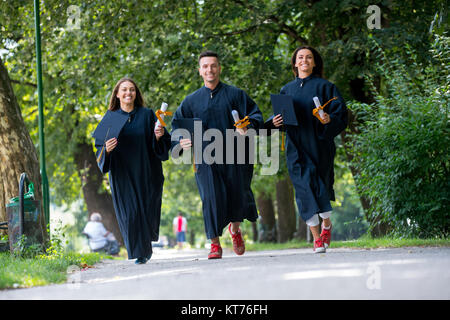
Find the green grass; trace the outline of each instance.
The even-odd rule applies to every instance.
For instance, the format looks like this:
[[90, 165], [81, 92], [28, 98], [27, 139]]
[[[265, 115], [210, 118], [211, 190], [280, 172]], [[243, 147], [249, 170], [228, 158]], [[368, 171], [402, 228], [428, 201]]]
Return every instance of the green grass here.
[[[355, 240], [341, 241], [331, 241], [331, 248], [348, 248], [363, 249], [386, 248], [413, 247], [446, 247], [450, 246], [450, 239], [397, 239], [389, 237], [377, 238], [372, 238], [365, 236]], [[246, 243], [246, 250], [252, 251], [273, 250], [300, 248], [312, 248], [314, 244], [304, 241], [292, 240], [285, 243]]]
[[75, 253], [63, 253], [52, 255], [39, 255], [32, 258], [28, 258], [16, 257], [8, 252], [0, 253], [0, 289], [19, 288], [46, 285], [56, 283], [64, 283], [67, 278], [67, 271], [69, 266], [74, 266], [81, 267], [84, 265], [92, 265], [106, 257], [96, 253], [81, 254]]

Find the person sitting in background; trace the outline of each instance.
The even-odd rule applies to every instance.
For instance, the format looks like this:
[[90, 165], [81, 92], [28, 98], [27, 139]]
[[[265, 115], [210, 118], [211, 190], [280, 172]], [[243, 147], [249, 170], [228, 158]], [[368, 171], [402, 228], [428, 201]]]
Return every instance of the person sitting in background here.
[[104, 251], [109, 254], [113, 255], [118, 254], [119, 250], [119, 245], [113, 234], [105, 228], [102, 222], [101, 223], [102, 218], [99, 213], [95, 212], [90, 217], [90, 221], [86, 225], [82, 233], [88, 237], [89, 241], [89, 245], [92, 252], [97, 252]]

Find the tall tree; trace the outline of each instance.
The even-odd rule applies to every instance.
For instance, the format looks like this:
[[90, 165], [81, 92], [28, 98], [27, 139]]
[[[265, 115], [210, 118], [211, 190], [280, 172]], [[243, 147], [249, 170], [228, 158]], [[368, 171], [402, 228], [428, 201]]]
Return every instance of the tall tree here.
[[[35, 199], [40, 201], [42, 199], [41, 192], [41, 182], [39, 170], [39, 164], [37, 152], [22, 118], [21, 110], [16, 99], [7, 70], [0, 57], [0, 160], [0, 176], [2, 179], [0, 186], [0, 221], [7, 221], [6, 210], [5, 206], [10, 198], [19, 195], [19, 177], [24, 171], [33, 183], [35, 188]], [[42, 237], [45, 240], [46, 228], [44, 214], [41, 205], [39, 219], [41, 227]]]

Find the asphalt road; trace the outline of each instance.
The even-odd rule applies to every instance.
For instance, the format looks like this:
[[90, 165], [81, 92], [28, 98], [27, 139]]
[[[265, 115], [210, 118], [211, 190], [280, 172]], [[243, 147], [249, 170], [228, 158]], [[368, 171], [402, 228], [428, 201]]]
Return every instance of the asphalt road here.
[[394, 299], [431, 299], [448, 300], [450, 296], [450, 248], [424, 248], [412, 247], [407, 248], [364, 250], [348, 249], [328, 249], [326, 254], [314, 254], [311, 249], [295, 249], [257, 252], [247, 252], [242, 256], [237, 256], [231, 251], [225, 251], [222, 260], [207, 260], [207, 250], [196, 250], [156, 249], [151, 261], [144, 265], [135, 265], [133, 260], [106, 260], [89, 269], [71, 273], [68, 282], [64, 284], [24, 289], [0, 290], [0, 300], [21, 299], [84, 300], [99, 299], [203, 300], [301, 300], [354, 299], [361, 300]]

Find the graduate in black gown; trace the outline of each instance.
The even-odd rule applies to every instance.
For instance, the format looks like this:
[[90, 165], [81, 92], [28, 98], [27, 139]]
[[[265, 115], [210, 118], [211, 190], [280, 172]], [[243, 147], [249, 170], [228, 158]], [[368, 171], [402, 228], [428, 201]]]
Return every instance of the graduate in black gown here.
[[128, 254], [128, 259], [136, 259], [137, 264], [144, 264], [151, 258], [152, 252], [151, 241], [158, 241], [160, 222], [162, 193], [164, 179], [161, 162], [168, 159], [168, 152], [170, 148], [170, 135], [161, 125], [155, 128], [156, 116], [153, 110], [145, 107], [141, 93], [135, 82], [131, 79], [123, 78], [116, 85], [112, 93], [109, 110], [125, 115], [129, 117], [118, 138], [109, 138], [103, 146], [103, 141], [96, 141], [98, 165], [103, 174], [109, 172], [109, 179], [114, 207], [119, 226]]
[[[334, 178], [334, 159], [336, 151], [334, 138], [347, 127], [347, 108], [336, 86], [332, 83], [322, 78], [323, 66], [322, 58], [314, 48], [307, 46], [296, 48], [291, 60], [292, 69], [296, 78], [281, 89], [280, 94], [292, 95], [297, 119], [299, 126], [284, 126], [286, 131], [286, 152], [288, 169], [295, 191], [296, 200], [301, 218], [309, 225], [314, 238], [314, 249], [316, 253], [325, 251], [330, 244], [331, 234], [331, 223], [330, 216], [332, 209], [330, 201], [335, 201], [335, 196], [333, 188]], [[283, 120], [281, 114], [266, 120], [266, 128], [282, 128]], [[322, 121], [312, 113], [316, 106], [312, 97], [318, 97], [321, 106], [325, 105]], [[323, 219], [322, 231], [319, 235], [319, 216]]]
[[[216, 129], [222, 133], [223, 139], [223, 164], [218, 161], [208, 164], [195, 158], [196, 171], [195, 176], [203, 206], [204, 225], [207, 238], [211, 240], [211, 251], [208, 256], [209, 259], [221, 258], [222, 252], [219, 238], [227, 225], [233, 241], [233, 248], [236, 254], [240, 255], [244, 253], [245, 247], [239, 226], [244, 219], [254, 222], [258, 217], [253, 194], [250, 187], [253, 173], [253, 164], [247, 161], [243, 164], [226, 162], [226, 129], [235, 130], [232, 114], [232, 110], [236, 110], [241, 120], [248, 115], [249, 123], [247, 127], [235, 129], [242, 136], [248, 134], [250, 129], [258, 130], [263, 124], [263, 117], [257, 105], [243, 90], [224, 83], [220, 81], [221, 68], [218, 56], [214, 51], [204, 51], [199, 58], [199, 73], [203, 79], [205, 85], [186, 97], [182, 102], [174, 115], [172, 123], [172, 135], [177, 128], [177, 119], [186, 118], [198, 118], [202, 120], [203, 130]], [[184, 138], [174, 142], [174, 147], [179, 143], [184, 152], [191, 152], [192, 140]], [[248, 153], [248, 144], [246, 149], [235, 151]], [[203, 151], [208, 143], [202, 142]]]

